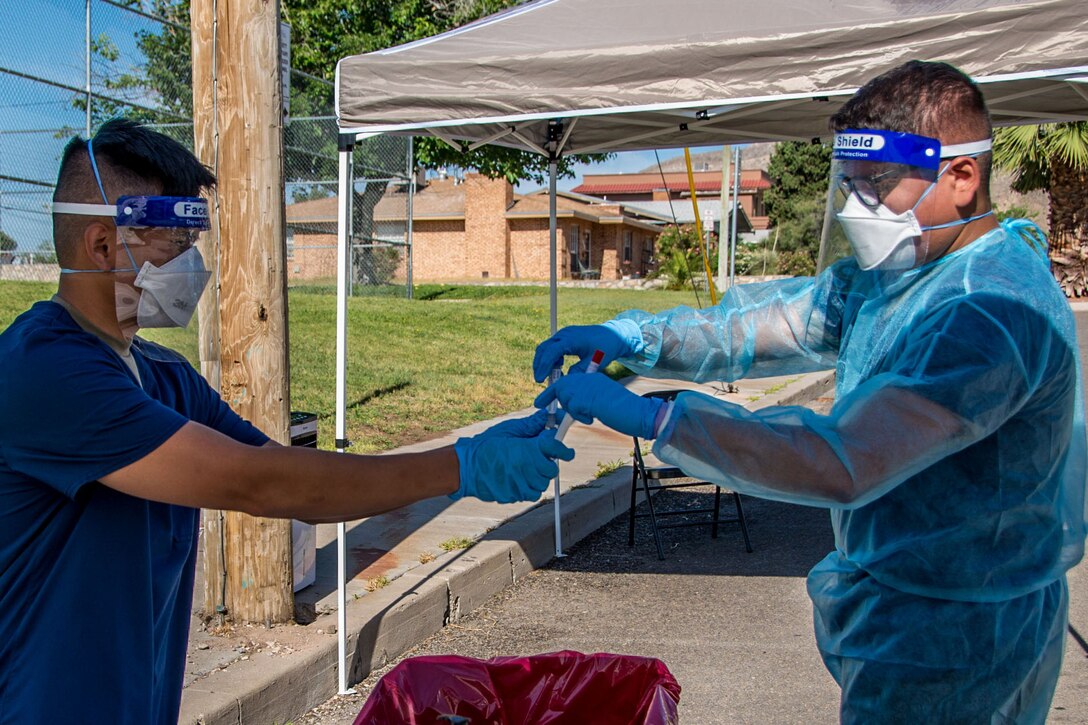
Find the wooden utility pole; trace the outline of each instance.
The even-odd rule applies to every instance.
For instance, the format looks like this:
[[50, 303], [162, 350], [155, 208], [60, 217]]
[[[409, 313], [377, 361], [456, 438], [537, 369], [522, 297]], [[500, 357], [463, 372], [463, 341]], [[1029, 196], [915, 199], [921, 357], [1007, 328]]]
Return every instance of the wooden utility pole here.
[[[203, 250], [218, 286], [205, 295], [200, 311], [201, 370], [235, 411], [281, 444], [289, 445], [289, 409], [283, 158], [283, 111], [279, 43], [279, 0], [192, 0], [191, 15], [195, 150], [202, 162], [213, 170], [220, 182], [211, 203], [211, 232]], [[205, 615], [219, 614], [244, 622], [285, 622], [293, 618], [291, 521], [255, 518], [236, 512], [204, 511]]]

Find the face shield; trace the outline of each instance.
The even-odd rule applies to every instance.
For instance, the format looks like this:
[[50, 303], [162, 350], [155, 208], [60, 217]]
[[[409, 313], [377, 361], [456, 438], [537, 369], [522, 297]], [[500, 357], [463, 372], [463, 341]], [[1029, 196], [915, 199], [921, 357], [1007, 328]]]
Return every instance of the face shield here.
[[[138, 328], [187, 327], [196, 309], [197, 303], [210, 277], [196, 246], [201, 234], [208, 229], [208, 205], [206, 200], [196, 197], [146, 196], [124, 196], [114, 205], [105, 205], [58, 202], [53, 205], [53, 212], [82, 215], [112, 217], [117, 230], [118, 246], [116, 265], [111, 271], [115, 276], [115, 296], [119, 322], [126, 335]], [[103, 270], [78, 270], [62, 269], [62, 273], [100, 272]]]
[[934, 226], [921, 226], [913, 211], [934, 188], [942, 170], [940, 161], [961, 156], [976, 156], [990, 150], [990, 140], [943, 147], [937, 139], [910, 134], [877, 130], [847, 130], [835, 135], [828, 196], [817, 270], [822, 271], [842, 258], [853, 256], [862, 270], [892, 271], [912, 269], [930, 260], [932, 253], [928, 231], [965, 224], [993, 212]]

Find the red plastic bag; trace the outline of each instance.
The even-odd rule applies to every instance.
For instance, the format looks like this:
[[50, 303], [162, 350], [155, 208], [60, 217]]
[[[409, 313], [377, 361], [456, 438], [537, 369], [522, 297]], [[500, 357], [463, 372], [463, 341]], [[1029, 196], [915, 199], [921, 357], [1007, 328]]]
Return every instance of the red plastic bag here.
[[380, 679], [355, 721], [355, 725], [470, 723], [474, 725], [549, 725], [593, 723], [597, 725], [672, 725], [678, 722], [677, 708], [681, 687], [660, 659], [603, 653], [589, 654], [564, 651], [525, 657], [502, 657], [486, 660], [449, 655], [408, 658]]

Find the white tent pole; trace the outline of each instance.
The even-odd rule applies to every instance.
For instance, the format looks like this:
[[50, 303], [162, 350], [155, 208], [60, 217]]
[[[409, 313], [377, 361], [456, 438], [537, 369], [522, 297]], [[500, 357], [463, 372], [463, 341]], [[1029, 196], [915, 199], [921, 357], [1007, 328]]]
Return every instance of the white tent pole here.
[[721, 161], [720, 217], [718, 233], [718, 248], [719, 256], [717, 273], [719, 289], [725, 290], [727, 286], [729, 264], [729, 256], [727, 226], [729, 219], [729, 199], [730, 173], [729, 164], [730, 160], [729, 147], [722, 145]]
[[740, 175], [740, 146], [734, 146], [734, 179], [733, 188], [734, 186], [733, 207], [731, 217], [730, 280], [730, 288], [735, 282], [735, 263], [737, 236], [737, 218], [739, 209]]
[[409, 181], [406, 215], [407, 219], [406, 229], [407, 245], [406, 272], [406, 296], [409, 300], [414, 298], [413, 265], [414, 261], [413, 232], [414, 197], [417, 192], [414, 162], [414, 137], [409, 137], [407, 147], [407, 174]]
[[[335, 445], [338, 452], [343, 454], [348, 446], [346, 438], [346, 353], [347, 293], [351, 218], [350, 213], [352, 188], [351, 171], [354, 145], [350, 136], [340, 135], [338, 207], [337, 283], [336, 357], [336, 412]], [[346, 609], [346, 525], [342, 522], [337, 524], [338, 640], [338, 660], [339, 694], [349, 694], [355, 691], [348, 688], [346, 660], [347, 656]]]
[[[553, 336], [557, 331], [557, 268], [558, 264], [557, 253], [557, 157], [554, 153], [549, 155], [549, 230], [550, 252], [550, 326]], [[555, 557], [563, 557], [561, 527], [560, 478], [558, 474], [554, 480]], [[552, 382], [558, 379], [562, 368], [557, 368], [551, 374]], [[554, 415], [554, 402], [549, 409]]]

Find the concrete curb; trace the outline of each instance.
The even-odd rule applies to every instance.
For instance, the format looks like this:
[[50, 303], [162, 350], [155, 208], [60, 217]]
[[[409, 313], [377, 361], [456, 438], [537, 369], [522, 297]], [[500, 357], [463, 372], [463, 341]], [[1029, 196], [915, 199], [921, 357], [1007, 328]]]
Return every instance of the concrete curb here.
[[[494, 595], [554, 558], [553, 508], [547, 501], [488, 533], [474, 547], [441, 555], [435, 561], [413, 568], [383, 588], [349, 604], [347, 613], [348, 651], [352, 659], [349, 681], [357, 682], [450, 623], [456, 622]], [[252, 659], [235, 663], [186, 688], [179, 722], [211, 725], [249, 723], [280, 723], [302, 714], [337, 693], [337, 640], [332, 634], [320, 645], [290, 657]], [[564, 545], [570, 547], [629, 509], [631, 468], [626, 465], [615, 472], [563, 493]], [[834, 373], [817, 373], [798, 377], [782, 389], [749, 404], [749, 408], [800, 404], [821, 396], [833, 387]]]

